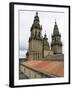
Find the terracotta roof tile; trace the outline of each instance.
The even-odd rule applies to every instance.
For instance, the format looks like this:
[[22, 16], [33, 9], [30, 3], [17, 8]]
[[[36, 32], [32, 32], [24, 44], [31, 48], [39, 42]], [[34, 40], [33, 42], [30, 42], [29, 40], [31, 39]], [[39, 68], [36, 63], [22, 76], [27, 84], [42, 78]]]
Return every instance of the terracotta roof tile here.
[[38, 70], [39, 72], [39, 70], [45, 73], [51, 74], [57, 76], [62, 76], [60, 77], [64, 76], [64, 61], [62, 60], [38, 60], [40, 61], [35, 60], [33, 61], [27, 61], [21, 64], [24, 64], [31, 68], [34, 68]]

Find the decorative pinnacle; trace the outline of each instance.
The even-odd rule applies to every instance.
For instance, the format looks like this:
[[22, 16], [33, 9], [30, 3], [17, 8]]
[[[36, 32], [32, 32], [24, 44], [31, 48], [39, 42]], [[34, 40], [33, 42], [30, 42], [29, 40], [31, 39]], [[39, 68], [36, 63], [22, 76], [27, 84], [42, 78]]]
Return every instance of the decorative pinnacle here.
[[36, 16], [38, 16], [38, 12], [36, 12]]
[[55, 26], [56, 24], [56, 18], [55, 20]]
[[45, 35], [44, 35], [46, 39], [46, 30], [45, 32]]

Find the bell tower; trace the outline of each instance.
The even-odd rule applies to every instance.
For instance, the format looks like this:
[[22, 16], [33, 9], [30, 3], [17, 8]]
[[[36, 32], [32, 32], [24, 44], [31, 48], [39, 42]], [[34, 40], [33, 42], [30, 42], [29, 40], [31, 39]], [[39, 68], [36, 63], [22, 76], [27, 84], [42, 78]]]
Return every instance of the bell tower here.
[[42, 34], [41, 36], [42, 30], [42, 26], [40, 24], [39, 15], [38, 17], [38, 12], [36, 12], [36, 15], [35, 15], [33, 23], [30, 30], [31, 34], [30, 32], [29, 45], [29, 60], [38, 60], [38, 59], [42, 58]]
[[61, 35], [59, 32], [58, 26], [55, 20], [54, 30], [53, 31], [52, 39], [51, 48], [55, 55], [56, 54], [62, 54], [62, 48]]
[[31, 37], [37, 39], [41, 39], [42, 26], [39, 24], [40, 22], [38, 15], [38, 12], [36, 12], [36, 17], [35, 15], [34, 19], [31, 29]]

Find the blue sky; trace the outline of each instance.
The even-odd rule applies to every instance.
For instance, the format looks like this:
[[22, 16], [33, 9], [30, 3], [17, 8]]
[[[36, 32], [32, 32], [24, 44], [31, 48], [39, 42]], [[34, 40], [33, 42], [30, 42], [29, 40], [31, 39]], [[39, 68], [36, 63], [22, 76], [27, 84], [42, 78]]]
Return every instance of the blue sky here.
[[[64, 13], [62, 12], [51, 12], [53, 11], [49, 12], [51, 11], [48, 12], [38, 11], [38, 15], [40, 19], [40, 23], [42, 26], [42, 36], [44, 36], [45, 32], [46, 32], [48, 39], [49, 43], [51, 43], [51, 35], [52, 35], [55, 22], [55, 20], [56, 20], [59, 30], [59, 31], [61, 34], [61, 40], [64, 45]], [[30, 34], [30, 29], [33, 23], [34, 17], [36, 13], [36, 11], [19, 11], [19, 37], [20, 35], [19, 40], [19, 50], [20, 56], [18, 57], [23, 58], [25, 57], [25, 54], [28, 49], [28, 41]]]

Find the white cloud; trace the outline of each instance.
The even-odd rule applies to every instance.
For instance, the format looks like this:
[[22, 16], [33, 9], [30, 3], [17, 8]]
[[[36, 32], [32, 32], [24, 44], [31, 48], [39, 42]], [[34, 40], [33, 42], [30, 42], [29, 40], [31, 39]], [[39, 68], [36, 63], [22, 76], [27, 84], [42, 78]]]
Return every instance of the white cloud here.
[[20, 50], [19, 53], [19, 58], [25, 58], [26, 56], [26, 54], [27, 50]]

